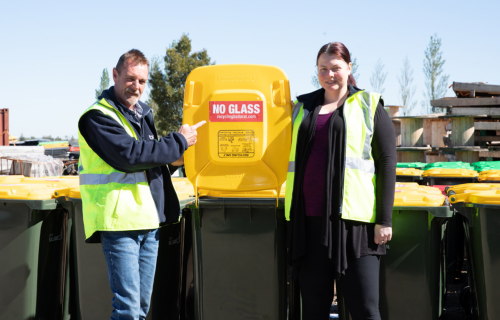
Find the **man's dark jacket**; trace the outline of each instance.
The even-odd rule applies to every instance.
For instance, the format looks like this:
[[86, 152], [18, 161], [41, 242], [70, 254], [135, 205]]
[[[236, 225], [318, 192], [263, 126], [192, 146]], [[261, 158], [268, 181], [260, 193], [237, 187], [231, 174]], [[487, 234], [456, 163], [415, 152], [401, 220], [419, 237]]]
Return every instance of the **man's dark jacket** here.
[[[143, 109], [143, 116], [139, 121], [129, 109], [119, 102], [114, 93], [114, 86], [103, 92], [99, 99], [104, 99], [122, 113], [136, 131], [139, 141], [132, 137], [126, 132], [123, 126], [110, 117], [97, 110], [88, 111], [79, 120], [79, 130], [91, 149], [110, 166], [117, 170], [129, 173], [141, 171], [145, 171], [153, 198], [157, 208], [160, 225], [178, 222], [180, 211], [179, 201], [170, 177], [176, 168], [166, 166], [182, 157], [188, 146], [187, 141], [181, 133], [170, 133], [158, 141], [158, 136], [154, 123], [152, 112], [149, 106], [139, 101], [140, 105]], [[98, 231], [85, 242], [100, 242], [100, 237]]]

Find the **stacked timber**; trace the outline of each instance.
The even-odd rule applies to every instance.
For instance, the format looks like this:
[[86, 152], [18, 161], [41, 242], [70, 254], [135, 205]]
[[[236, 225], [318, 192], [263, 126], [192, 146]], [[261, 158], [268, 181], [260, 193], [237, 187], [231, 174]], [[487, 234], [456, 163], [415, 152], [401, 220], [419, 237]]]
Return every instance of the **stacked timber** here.
[[491, 85], [483, 83], [466, 83], [454, 82], [452, 87], [457, 97], [431, 100], [431, 104], [433, 108], [439, 107], [446, 111], [446, 117], [451, 119], [451, 135], [447, 151], [454, 153], [457, 161], [471, 162], [475, 162], [481, 159], [496, 158], [500, 158], [500, 85]]

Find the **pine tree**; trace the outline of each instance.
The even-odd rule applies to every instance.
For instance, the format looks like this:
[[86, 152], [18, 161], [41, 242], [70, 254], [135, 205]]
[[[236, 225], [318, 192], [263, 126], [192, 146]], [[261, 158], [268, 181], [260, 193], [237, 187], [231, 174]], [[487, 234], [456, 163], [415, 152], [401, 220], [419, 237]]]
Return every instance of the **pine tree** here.
[[161, 135], [165, 135], [169, 132], [178, 130], [182, 123], [183, 102], [184, 96], [185, 84], [187, 77], [191, 71], [198, 67], [209, 65], [213, 64], [205, 49], [200, 51], [191, 53], [191, 41], [188, 36], [184, 34], [178, 41], [174, 41], [166, 51], [163, 66], [159, 63], [151, 63], [151, 69], [149, 78], [150, 98], [157, 105], [156, 118], [157, 127]]
[[109, 88], [109, 84], [110, 80], [108, 72], [106, 68], [104, 68], [101, 77], [100, 85], [99, 88], [95, 90], [95, 98], [98, 99], [98, 98], [102, 93], [105, 90]]
[[[442, 56], [441, 45], [442, 43], [440, 38], [435, 33], [431, 38], [428, 46], [425, 51], [425, 58], [423, 62], [424, 64], [423, 70], [425, 78], [425, 87], [426, 89], [425, 96], [428, 100], [421, 105], [427, 109], [430, 107], [430, 100], [440, 99], [444, 97], [446, 93], [449, 75], [444, 74], [444, 69], [443, 67], [446, 61]], [[440, 108], [436, 108], [434, 112], [440, 112]]]

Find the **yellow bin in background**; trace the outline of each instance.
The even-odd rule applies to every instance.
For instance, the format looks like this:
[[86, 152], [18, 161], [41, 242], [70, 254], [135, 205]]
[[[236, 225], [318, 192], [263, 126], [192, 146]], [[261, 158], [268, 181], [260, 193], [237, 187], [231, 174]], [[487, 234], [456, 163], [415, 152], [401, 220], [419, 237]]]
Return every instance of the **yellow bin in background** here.
[[242, 65], [222, 65], [202, 67], [193, 70], [187, 78], [185, 89], [183, 117], [183, 122], [192, 125], [204, 120], [206, 124], [198, 129], [198, 140], [195, 146], [188, 149], [185, 154], [186, 173], [193, 186], [196, 193], [201, 189], [224, 191], [253, 191], [269, 189], [278, 191], [286, 178], [292, 131], [289, 80], [281, 69], [272, 66]]

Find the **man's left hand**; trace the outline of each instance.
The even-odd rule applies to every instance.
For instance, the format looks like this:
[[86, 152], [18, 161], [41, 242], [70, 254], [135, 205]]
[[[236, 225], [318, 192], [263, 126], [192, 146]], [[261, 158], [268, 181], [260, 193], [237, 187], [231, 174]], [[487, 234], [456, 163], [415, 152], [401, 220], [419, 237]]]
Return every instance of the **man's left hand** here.
[[385, 244], [392, 239], [392, 227], [383, 226], [383, 225], [376, 224], [374, 228], [374, 242], [377, 244]]

